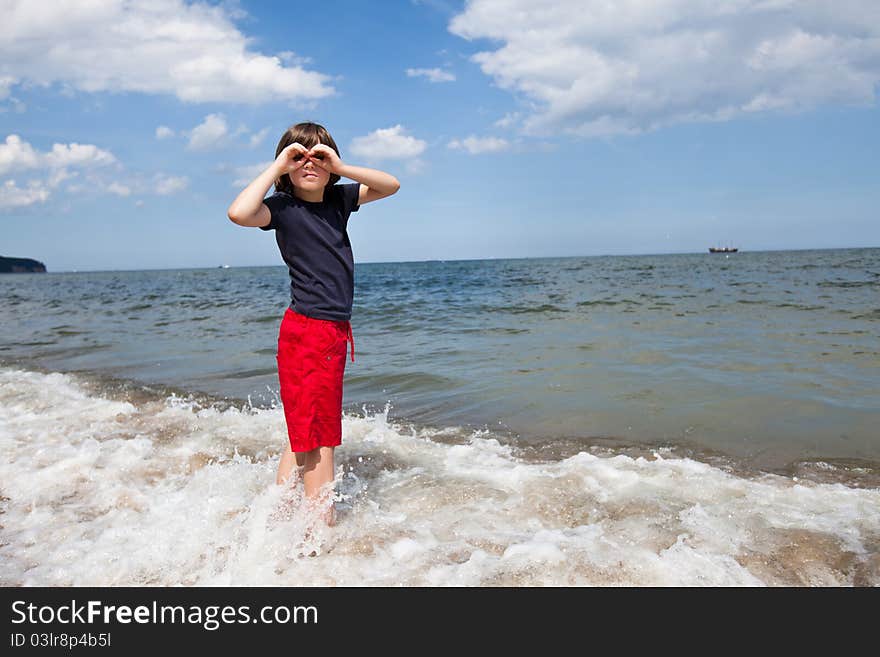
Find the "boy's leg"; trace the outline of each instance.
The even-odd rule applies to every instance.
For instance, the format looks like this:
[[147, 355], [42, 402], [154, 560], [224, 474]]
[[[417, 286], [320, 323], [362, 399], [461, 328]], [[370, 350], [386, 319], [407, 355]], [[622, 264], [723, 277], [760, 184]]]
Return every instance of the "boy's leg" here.
[[280, 459], [278, 471], [276, 478], [276, 484], [283, 484], [288, 478], [293, 469], [294, 465], [298, 467], [303, 467], [305, 463], [305, 459], [306, 453], [296, 453], [292, 451], [289, 441], [285, 441], [285, 448]]
[[[326, 494], [332, 495], [332, 484], [335, 475], [334, 468], [334, 447], [322, 446], [308, 452], [302, 453], [296, 453], [298, 458], [304, 456], [304, 464], [303, 477], [306, 497], [314, 501], [322, 491], [322, 487], [327, 487]], [[331, 500], [328, 510], [325, 514], [324, 519], [328, 525], [333, 525], [335, 521], [335, 508]]]

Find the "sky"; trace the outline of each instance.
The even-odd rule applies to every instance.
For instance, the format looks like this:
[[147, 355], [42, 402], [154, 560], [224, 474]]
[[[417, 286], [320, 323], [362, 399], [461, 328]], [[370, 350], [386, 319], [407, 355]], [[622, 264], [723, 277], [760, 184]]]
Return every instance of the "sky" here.
[[402, 183], [397, 194], [362, 206], [348, 224], [356, 262], [366, 262], [701, 252], [714, 245], [738, 246], [742, 251], [880, 246], [880, 110], [880, 4], [874, 0], [552, 0], [414, 0], [291, 2], [152, 0], [57, 0], [52, 3], [0, 0], [4, 23], [0, 46], [0, 255], [40, 259], [52, 271], [282, 265], [273, 233], [232, 224], [225, 212], [238, 193], [273, 161], [278, 140], [288, 127], [303, 120], [321, 123], [333, 134], [344, 163], [387, 171]]

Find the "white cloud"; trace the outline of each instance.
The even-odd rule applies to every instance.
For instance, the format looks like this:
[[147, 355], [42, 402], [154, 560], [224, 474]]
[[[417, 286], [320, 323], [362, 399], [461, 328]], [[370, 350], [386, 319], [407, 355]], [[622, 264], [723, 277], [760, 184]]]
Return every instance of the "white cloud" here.
[[128, 197], [131, 193], [131, 189], [127, 186], [121, 184], [114, 181], [109, 184], [106, 188], [108, 192], [122, 197]]
[[0, 100], [6, 99], [9, 95], [11, 86], [18, 82], [17, 78], [10, 76], [4, 76], [0, 75]]
[[0, 176], [12, 172], [35, 171], [46, 176], [45, 180], [30, 180], [25, 188], [19, 187], [14, 180], [2, 181], [2, 199], [0, 199], [0, 209], [6, 209], [22, 207], [47, 200], [53, 190], [66, 180], [79, 175], [76, 169], [90, 171], [111, 165], [120, 166], [113, 154], [94, 145], [74, 143], [66, 144], [54, 143], [49, 151], [41, 152], [15, 134], [10, 134], [0, 146]]
[[66, 144], [55, 143], [49, 152], [40, 153], [16, 134], [9, 134], [4, 143], [0, 143], [0, 176], [12, 170], [21, 170], [42, 168], [59, 169], [71, 166], [78, 167], [98, 167], [116, 163], [116, 159], [113, 154], [94, 145], [74, 143]]
[[187, 148], [191, 150], [208, 150], [220, 147], [224, 145], [224, 141], [228, 134], [228, 127], [225, 118], [222, 114], [209, 114], [203, 121], [203, 122], [191, 130], [189, 134], [189, 142]]
[[242, 189], [252, 182], [257, 176], [268, 168], [272, 164], [272, 160], [264, 162], [235, 168], [234, 173], [236, 177], [232, 184], [233, 187]]
[[26, 112], [28, 106], [19, 99], [15, 97], [10, 96], [9, 99], [10, 107], [0, 106], [0, 112], [5, 112], [11, 109], [16, 112], [20, 114]]
[[26, 189], [18, 187], [15, 180], [6, 180], [0, 186], [0, 210], [9, 210], [44, 202], [49, 199], [50, 193], [43, 185], [36, 181], [31, 181]]
[[478, 154], [502, 151], [508, 149], [509, 144], [505, 139], [492, 137], [478, 137], [471, 135], [461, 140], [455, 139], [448, 143], [448, 147], [452, 149], [457, 149], [466, 150], [471, 154]]
[[36, 151], [29, 143], [22, 141], [18, 135], [12, 134], [7, 136], [5, 143], [0, 144], [0, 175], [4, 174], [14, 169], [30, 169], [39, 167], [44, 157]]
[[499, 120], [495, 121], [493, 125], [498, 128], [509, 128], [513, 126], [521, 116], [521, 112], [514, 112], [512, 113], [508, 113], [503, 117]]
[[500, 43], [471, 57], [498, 86], [520, 95], [533, 110], [521, 123], [523, 134], [544, 135], [551, 131], [587, 136], [636, 133], [680, 122], [728, 120], [755, 111], [804, 109], [828, 103], [873, 103], [880, 76], [880, 5], [874, 0], [733, 0], [721, 3], [708, 0], [632, 0], [613, 4], [602, 0], [561, 0], [542, 4], [529, 0], [473, 0], [450, 22], [449, 31], [468, 40], [484, 38]]
[[116, 158], [108, 151], [103, 150], [92, 144], [80, 144], [76, 143], [64, 144], [57, 143], [52, 145], [52, 150], [44, 155], [46, 164], [51, 167], [82, 166], [102, 166], [116, 163]]
[[455, 75], [438, 68], [433, 68], [429, 69], [423, 68], [407, 68], [406, 71], [407, 76], [412, 77], [422, 76], [428, 78], [429, 81], [433, 83], [455, 81]]
[[48, 186], [53, 189], [59, 186], [61, 182], [79, 176], [78, 172], [70, 172], [69, 170], [62, 168], [63, 169], [58, 169], [51, 172], [47, 181]]
[[252, 134], [249, 141], [249, 146], [253, 148], [259, 145], [265, 138], [271, 128], [267, 127], [257, 132]]
[[254, 41], [240, 32], [232, 21], [243, 16], [237, 8], [176, 0], [144, 2], [56, 0], [49, 4], [22, 0], [8, 0], [3, 3], [3, 29], [0, 33], [0, 76], [45, 85], [60, 83], [65, 88], [87, 92], [112, 91], [171, 94], [186, 102], [264, 103], [267, 97], [298, 101], [325, 97], [334, 93], [327, 75], [304, 69], [300, 60], [286, 66], [292, 56], [268, 56], [248, 49]]
[[370, 161], [378, 161], [386, 159], [398, 159], [402, 160], [416, 158], [424, 152], [427, 143], [412, 136], [405, 134], [405, 128], [399, 124], [389, 128], [376, 130], [364, 136], [353, 139], [350, 148], [352, 154]]
[[157, 174], [154, 178], [154, 193], [158, 195], [167, 195], [186, 190], [189, 184], [188, 178], [184, 176], [175, 176], [164, 174]]
[[405, 169], [408, 173], [416, 175], [424, 172], [426, 168], [426, 163], [422, 160], [417, 158], [412, 160], [407, 161], [405, 165]]
[[174, 136], [174, 131], [168, 127], [163, 125], [161, 125], [156, 128], [155, 134], [156, 138], [161, 140], [164, 139], [169, 138]]
[[0, 100], [9, 100], [9, 106], [0, 106], [0, 112], [5, 112], [11, 109], [18, 113], [23, 113], [26, 109], [26, 105], [19, 99], [11, 95], [11, 91], [12, 86], [20, 82], [16, 77], [5, 75], [0, 75]]

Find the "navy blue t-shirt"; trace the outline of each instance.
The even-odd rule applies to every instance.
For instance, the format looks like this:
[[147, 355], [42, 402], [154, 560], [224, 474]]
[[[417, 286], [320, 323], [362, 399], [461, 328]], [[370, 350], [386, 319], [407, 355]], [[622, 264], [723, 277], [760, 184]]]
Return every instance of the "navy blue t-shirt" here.
[[295, 312], [320, 319], [335, 320], [350, 320], [352, 310], [354, 286], [354, 267], [352, 247], [346, 230], [350, 213], [358, 210], [360, 183], [334, 185], [326, 188], [322, 202], [309, 202], [284, 192], [277, 192], [263, 200], [271, 212], [271, 222], [261, 230], [275, 230], [277, 243], [283, 259], [289, 268], [291, 296], [290, 306]]

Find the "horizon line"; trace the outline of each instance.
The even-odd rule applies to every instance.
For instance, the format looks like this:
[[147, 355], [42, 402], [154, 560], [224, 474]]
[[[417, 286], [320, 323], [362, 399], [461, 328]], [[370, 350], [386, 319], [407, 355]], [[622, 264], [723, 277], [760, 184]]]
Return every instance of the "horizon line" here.
[[[503, 257], [461, 258], [446, 259], [442, 258], [433, 258], [420, 260], [376, 261], [356, 262], [355, 265], [403, 264], [437, 262], [466, 262], [490, 260], [570, 259], [576, 258], [619, 257], [677, 255], [722, 255], [720, 254], [709, 254], [708, 248], [704, 251], [685, 251], [642, 253], [613, 253], [569, 255]], [[284, 263], [279, 264], [221, 265], [182, 267], [160, 267], [121, 269], [70, 269], [51, 271], [47, 269], [46, 273], [89, 273], [112, 272], [158, 271], [228, 269], [252, 268], [261, 267], [286, 267]], [[850, 246], [846, 247], [815, 247], [791, 249], [763, 249], [744, 251], [739, 248], [737, 255], [745, 253], [761, 253], [784, 252], [842, 250], [869, 249], [876, 249], [880, 246]], [[21, 273], [36, 273], [34, 272], [17, 272]], [[16, 256], [1, 256], [11, 258]]]

